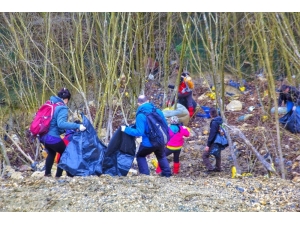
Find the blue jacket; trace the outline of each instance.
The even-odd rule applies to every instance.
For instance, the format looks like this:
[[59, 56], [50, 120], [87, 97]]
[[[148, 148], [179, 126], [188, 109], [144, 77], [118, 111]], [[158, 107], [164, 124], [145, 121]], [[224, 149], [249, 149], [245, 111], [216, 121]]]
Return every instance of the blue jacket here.
[[[80, 125], [80, 124], [69, 122], [68, 121], [68, 108], [65, 104], [56, 107], [54, 113], [52, 120], [51, 119], [49, 130], [47, 134], [56, 137], [60, 137], [61, 134], [65, 133], [65, 130], [70, 129], [68, 130], [75, 129], [79, 129]], [[60, 98], [56, 96], [51, 96], [49, 100], [55, 103], [60, 102], [64, 103], [62, 102], [64, 101]]]
[[[130, 127], [126, 127], [124, 132], [128, 134], [129, 135], [139, 137], [137, 136], [142, 136], [142, 142], [141, 144], [146, 147], [152, 147], [152, 144], [151, 144], [149, 139], [146, 134], [148, 131], [149, 130], [147, 122], [146, 117], [141, 111], [144, 111], [148, 113], [152, 112], [152, 110], [155, 106], [152, 103], [148, 102], [149, 103], [145, 103], [138, 107], [136, 114], [136, 121], [135, 128]], [[156, 109], [157, 113], [162, 117], [164, 122], [167, 124], [167, 122], [161, 110], [160, 109]]]

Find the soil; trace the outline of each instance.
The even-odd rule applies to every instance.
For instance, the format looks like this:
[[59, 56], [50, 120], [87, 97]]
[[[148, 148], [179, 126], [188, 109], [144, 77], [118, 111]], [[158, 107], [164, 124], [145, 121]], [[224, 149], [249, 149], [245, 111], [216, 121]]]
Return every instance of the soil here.
[[[150, 161], [155, 157], [151, 154], [148, 158], [151, 175], [147, 176], [137, 174], [137, 164], [133, 163], [131, 172], [125, 177], [111, 177], [107, 175], [84, 177], [71, 177], [64, 176], [59, 179], [48, 177], [43, 177], [43, 172], [38, 173], [27, 169], [21, 171], [20, 166], [15, 166], [11, 170], [7, 168], [1, 181], [0, 212], [44, 212], [48, 211], [57, 212], [164, 212], [267, 212], [293, 212], [300, 211], [300, 148], [299, 135], [290, 133], [281, 126], [281, 145], [284, 160], [286, 179], [282, 179], [279, 162], [280, 157], [277, 151], [277, 141], [274, 115], [269, 113], [268, 96], [263, 82], [247, 82], [247, 90], [237, 98], [244, 105], [240, 111], [225, 111], [228, 125], [240, 129], [245, 137], [262, 156], [269, 155], [268, 161], [273, 163], [277, 173], [269, 173], [255, 155], [251, 149], [239, 135], [232, 134], [231, 138], [234, 145], [234, 153], [244, 175], [237, 178], [232, 178], [232, 171], [233, 161], [229, 147], [222, 151], [222, 172], [207, 173], [201, 158], [208, 136], [205, 131], [209, 130], [210, 119], [198, 117], [197, 113], [204, 113], [200, 107], [188, 124], [192, 131], [191, 137], [187, 139], [180, 156], [180, 173], [169, 178], [163, 178], [155, 173], [155, 169]], [[195, 85], [193, 96], [199, 106], [214, 107], [214, 101], [208, 97], [199, 99], [199, 97], [210, 90], [207, 84], [206, 88], [201, 79], [194, 79]], [[157, 98], [163, 91], [160, 84], [155, 80], [147, 82], [146, 93], [158, 107], [162, 105], [161, 98]], [[244, 121], [238, 121], [238, 116], [251, 113], [252, 117]], [[116, 116], [114, 127], [118, 127], [122, 119]], [[224, 98], [226, 106], [233, 97], [228, 95]], [[171, 168], [173, 167], [172, 156], [168, 156]], [[251, 106], [256, 108], [252, 111], [247, 110]], [[267, 120], [263, 119], [264, 114], [268, 116]], [[214, 157], [210, 159], [214, 164]], [[262, 101], [258, 100], [261, 94]]]

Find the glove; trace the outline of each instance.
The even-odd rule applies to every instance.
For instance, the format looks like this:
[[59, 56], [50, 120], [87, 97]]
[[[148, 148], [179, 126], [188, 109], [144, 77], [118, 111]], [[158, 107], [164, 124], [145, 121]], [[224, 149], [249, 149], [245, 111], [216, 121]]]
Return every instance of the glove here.
[[293, 106], [292, 110], [295, 111], [296, 110], [296, 106]]
[[86, 130], [86, 127], [81, 124], [80, 125], [79, 130], [82, 131]]
[[122, 125], [124, 126], [121, 126], [121, 131], [123, 131], [124, 133], [126, 126]]

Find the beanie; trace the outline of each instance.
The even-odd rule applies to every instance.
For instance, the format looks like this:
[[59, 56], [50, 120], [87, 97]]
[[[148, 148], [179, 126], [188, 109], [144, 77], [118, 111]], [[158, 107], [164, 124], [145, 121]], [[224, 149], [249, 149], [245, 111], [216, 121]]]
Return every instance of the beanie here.
[[58, 92], [57, 96], [62, 99], [66, 99], [70, 100], [71, 96], [71, 94], [67, 88], [63, 88]]

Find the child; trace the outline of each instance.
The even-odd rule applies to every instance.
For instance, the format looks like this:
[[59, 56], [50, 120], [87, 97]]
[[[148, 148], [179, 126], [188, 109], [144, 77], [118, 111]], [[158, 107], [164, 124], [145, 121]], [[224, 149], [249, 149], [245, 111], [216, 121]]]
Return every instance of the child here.
[[178, 89], [178, 102], [181, 104], [186, 105], [184, 106], [188, 109], [190, 117], [192, 117], [194, 113], [195, 109], [193, 103], [193, 96], [192, 92], [194, 88], [194, 84], [191, 77], [190, 78], [189, 73], [185, 72], [181, 74], [181, 76], [180, 83]]
[[[167, 156], [173, 153], [173, 160], [174, 164], [173, 169], [173, 174], [178, 174], [179, 172], [180, 166], [179, 157], [181, 150], [182, 147], [184, 143], [184, 138], [182, 137], [189, 137], [190, 133], [188, 129], [184, 126], [179, 125], [179, 120], [177, 116], [172, 116], [170, 119], [170, 124], [169, 129], [170, 139], [166, 146], [165, 151], [166, 156]], [[158, 165], [156, 171], [156, 173], [160, 173], [162, 171], [158, 163]]]

